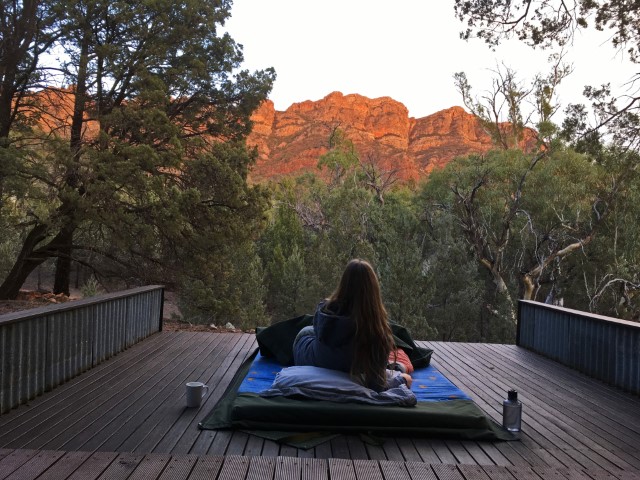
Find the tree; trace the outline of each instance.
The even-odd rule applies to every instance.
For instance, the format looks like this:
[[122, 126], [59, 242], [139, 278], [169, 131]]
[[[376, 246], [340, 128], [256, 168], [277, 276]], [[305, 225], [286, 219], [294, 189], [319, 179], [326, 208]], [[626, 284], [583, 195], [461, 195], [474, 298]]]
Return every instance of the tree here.
[[429, 272], [426, 260], [426, 233], [420, 221], [420, 210], [415, 201], [415, 194], [407, 189], [398, 188], [388, 194], [386, 202], [372, 204], [372, 215], [371, 242], [375, 253], [374, 260], [380, 278], [384, 303], [391, 321], [398, 323], [408, 328], [417, 339], [435, 338], [434, 320], [431, 315], [431, 305], [436, 284], [439, 280], [434, 272]]
[[49, 49], [58, 37], [62, 10], [56, 3], [43, 0], [22, 0], [24, 1], [4, 2], [0, 5], [0, 147], [7, 148], [11, 143], [9, 136], [15, 121], [19, 120], [29, 91], [40, 84], [46, 71], [40, 63], [41, 55]]
[[437, 330], [437, 338], [443, 341], [482, 341], [502, 343], [513, 341], [513, 335], [501, 335], [506, 320], [494, 314], [495, 294], [485, 286], [485, 278], [479, 268], [478, 263], [469, 249], [463, 236], [459, 235], [456, 219], [449, 211], [433, 206], [425, 208], [421, 219], [424, 226], [425, 240], [424, 270], [431, 283], [433, 291], [426, 310], [430, 325]]
[[[266, 192], [246, 185], [247, 170], [251, 160], [242, 141], [251, 128], [250, 115], [269, 92], [274, 78], [274, 71], [236, 72], [242, 61], [241, 48], [226, 34], [218, 35], [218, 28], [229, 17], [230, 2], [214, 0], [140, 3], [136, 2], [105, 3], [91, 0], [64, 5], [65, 17], [58, 43], [66, 51], [61, 69], [71, 90], [50, 89], [49, 98], [71, 96], [73, 107], [67, 136], [54, 131], [42, 131], [37, 162], [21, 162], [16, 174], [36, 184], [50, 203], [35, 214], [27, 210], [23, 222], [15, 227], [23, 235], [22, 247], [12, 269], [0, 287], [0, 298], [13, 298], [29, 273], [47, 258], [57, 257], [56, 290], [68, 290], [70, 261], [81, 261], [81, 251], [94, 251], [132, 274], [142, 264], [155, 265], [154, 271], [161, 271], [173, 253], [193, 253], [195, 257], [212, 255], [235, 235], [238, 246], [254, 235], [261, 224]], [[90, 231], [99, 236], [87, 244], [77, 243]]]
[[572, 71], [571, 67], [563, 63], [563, 56], [554, 54], [549, 59], [551, 66], [548, 75], [538, 75], [527, 85], [517, 77], [517, 72], [506, 66], [497, 67], [494, 73], [491, 90], [485, 91], [480, 98], [475, 98], [471, 92], [471, 86], [464, 72], [454, 74], [455, 85], [461, 95], [464, 104], [479, 121], [496, 146], [503, 149], [520, 148], [524, 150], [549, 149], [552, 142], [557, 136], [558, 130], [552, 119], [559, 107], [556, 95], [557, 88]]
[[613, 33], [611, 40], [613, 46], [620, 49], [625, 48], [634, 62], [639, 60], [640, 34], [636, 27], [640, 21], [640, 10], [637, 5], [621, 0], [613, 0], [598, 2], [587, 0], [527, 0], [520, 2], [505, 2], [501, 0], [479, 1], [471, 1], [455, 0], [456, 17], [467, 24], [467, 29], [460, 34], [463, 39], [468, 39], [474, 34], [490, 45], [498, 45], [502, 39], [516, 38], [533, 47], [565, 46], [571, 42], [577, 31], [592, 26], [599, 30], [611, 29]]
[[479, 264], [492, 278], [496, 291], [504, 295], [511, 307], [511, 316], [515, 319], [514, 298], [553, 300], [555, 290], [562, 282], [562, 268], [571, 256], [583, 254], [607, 223], [614, 208], [625, 201], [625, 192], [632, 183], [622, 180], [619, 175], [610, 175], [601, 165], [591, 162], [590, 158], [567, 149], [556, 148], [547, 155], [538, 154], [526, 155], [519, 151], [493, 152], [483, 156], [473, 156], [452, 162], [441, 171], [434, 172], [424, 191], [428, 204], [447, 211], [456, 219], [462, 234]]
[[[62, 10], [56, 7], [56, 3], [43, 0], [26, 0], [24, 1], [2, 2], [0, 6], [0, 228], [3, 232], [0, 242], [6, 255], [2, 263], [10, 260], [14, 253], [16, 240], [10, 235], [12, 223], [16, 221], [15, 207], [16, 199], [20, 199], [29, 188], [29, 182], [16, 175], [20, 163], [27, 161], [28, 152], [24, 150], [22, 137], [29, 129], [30, 118], [24, 116], [25, 107], [32, 107], [28, 92], [47, 79], [47, 70], [40, 65], [40, 56], [48, 50], [57, 38]], [[7, 266], [1, 273], [11, 268]]]
[[[640, 5], [624, 0], [612, 0], [597, 2], [590, 0], [528, 0], [521, 2], [506, 2], [499, 0], [455, 0], [455, 14], [467, 27], [460, 37], [467, 40], [475, 35], [491, 46], [498, 45], [502, 40], [515, 38], [535, 48], [562, 48], [571, 44], [576, 32], [589, 28], [610, 31], [610, 42], [615, 49], [626, 51], [632, 62], [640, 63]], [[636, 86], [638, 75], [629, 80], [630, 89], [623, 95], [612, 94], [609, 85], [585, 87], [585, 96], [591, 102], [596, 121], [589, 123], [584, 105], [569, 106], [567, 124], [574, 140], [606, 136], [620, 144], [637, 148], [640, 137], [640, 94]]]
[[348, 139], [345, 132], [337, 126], [333, 128], [329, 138], [329, 148], [328, 152], [321, 156], [318, 162], [318, 170], [326, 169], [329, 176], [329, 185], [336, 186], [343, 183], [346, 177], [349, 173], [354, 171], [354, 169], [359, 162], [359, 156], [352, 141]]
[[379, 167], [379, 157], [377, 153], [373, 152], [367, 152], [363, 159], [359, 159], [360, 169], [365, 185], [375, 192], [376, 197], [381, 204], [384, 204], [384, 199], [385, 195], [399, 180], [398, 174], [400, 171], [400, 167], [382, 168]]

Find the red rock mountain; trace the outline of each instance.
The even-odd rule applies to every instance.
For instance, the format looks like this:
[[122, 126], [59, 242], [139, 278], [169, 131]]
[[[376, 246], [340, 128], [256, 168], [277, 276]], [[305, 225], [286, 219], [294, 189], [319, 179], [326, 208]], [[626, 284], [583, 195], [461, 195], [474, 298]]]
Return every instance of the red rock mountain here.
[[481, 127], [477, 119], [458, 105], [418, 119], [409, 116], [407, 108], [401, 103], [388, 97], [372, 99], [356, 94], [345, 95], [335, 92], [318, 101], [307, 101], [294, 104], [285, 111], [275, 111], [273, 102], [267, 101], [253, 114], [254, 128], [248, 139], [248, 144], [257, 147], [259, 157], [250, 177], [256, 182], [311, 171], [317, 172], [318, 157], [327, 152], [330, 133], [338, 126], [354, 144], [361, 158], [370, 159], [382, 169], [397, 168], [399, 177], [403, 179], [417, 179], [427, 174], [434, 168], [443, 166], [456, 156], [487, 151], [492, 147], [491, 138]]
[[[285, 111], [276, 111], [273, 102], [266, 100], [252, 116], [254, 127], [247, 141], [248, 145], [257, 147], [259, 157], [251, 173], [251, 181], [258, 182], [308, 172], [318, 172], [317, 166], [320, 156], [328, 151], [329, 137], [336, 127], [341, 129], [354, 144], [361, 159], [375, 164], [383, 171], [396, 170], [399, 178], [405, 180], [423, 177], [435, 168], [443, 166], [456, 156], [487, 151], [492, 147], [491, 139], [474, 116], [457, 106], [418, 119], [409, 117], [407, 107], [389, 97], [372, 99], [356, 94], [345, 95], [335, 92], [318, 101], [307, 101], [294, 104]], [[73, 109], [73, 92], [69, 89], [49, 89], [38, 93], [43, 107], [38, 121], [45, 130], [68, 137]], [[97, 133], [97, 125], [93, 122], [86, 122], [86, 133], [91, 136]], [[534, 135], [527, 135], [527, 145]]]

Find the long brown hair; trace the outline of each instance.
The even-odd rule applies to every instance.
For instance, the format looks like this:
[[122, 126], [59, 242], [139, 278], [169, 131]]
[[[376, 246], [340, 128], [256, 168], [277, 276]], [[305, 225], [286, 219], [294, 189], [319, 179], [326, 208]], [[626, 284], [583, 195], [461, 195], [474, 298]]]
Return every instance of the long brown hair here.
[[380, 388], [384, 388], [386, 381], [386, 367], [389, 354], [394, 347], [393, 336], [387, 320], [387, 313], [383, 304], [378, 279], [371, 265], [366, 260], [354, 259], [347, 264], [337, 288], [327, 300], [327, 308], [350, 316], [356, 322], [356, 330], [354, 350], [351, 372], [353, 376], [363, 379], [365, 385]]

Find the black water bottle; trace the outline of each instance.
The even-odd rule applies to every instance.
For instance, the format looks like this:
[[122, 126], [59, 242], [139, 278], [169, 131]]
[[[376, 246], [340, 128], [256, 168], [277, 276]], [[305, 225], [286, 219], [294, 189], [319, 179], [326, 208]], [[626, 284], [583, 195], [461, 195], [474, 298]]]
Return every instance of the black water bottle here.
[[513, 433], [518, 433], [521, 429], [521, 424], [522, 404], [518, 399], [518, 393], [514, 390], [510, 390], [508, 393], [508, 398], [503, 401], [503, 424], [504, 428]]

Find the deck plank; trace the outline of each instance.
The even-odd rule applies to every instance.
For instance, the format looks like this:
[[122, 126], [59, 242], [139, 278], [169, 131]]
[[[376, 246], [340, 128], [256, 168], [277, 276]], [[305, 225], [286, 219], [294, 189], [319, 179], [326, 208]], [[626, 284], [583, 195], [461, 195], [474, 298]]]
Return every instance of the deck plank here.
[[380, 461], [379, 464], [384, 480], [405, 480], [411, 478], [404, 462]]
[[445, 464], [435, 464], [431, 467], [439, 480], [465, 480], [461, 473], [455, 465]]
[[171, 459], [170, 455], [156, 454], [147, 454], [132, 473], [128, 480], [141, 480], [154, 479], [159, 477], [166, 467]]
[[470, 464], [475, 465], [477, 463], [471, 454], [467, 450], [464, 446], [461, 441], [448, 440], [446, 443], [451, 453], [455, 456], [456, 462], [450, 462], [453, 463], [466, 464]]
[[399, 446], [395, 438], [386, 438], [382, 446], [384, 452], [387, 460], [394, 461], [404, 461], [405, 459]]
[[90, 457], [91, 453], [89, 452], [66, 452], [60, 460], [51, 466], [38, 477], [38, 480], [54, 480], [65, 479], [69, 477]]
[[375, 460], [387, 460], [387, 456], [383, 447], [383, 444], [381, 445], [370, 443], [366, 443], [366, 447], [367, 453], [370, 459]]
[[528, 467], [506, 467], [512, 474], [514, 476], [519, 480], [541, 480], [541, 477], [534, 472], [532, 468]]
[[[57, 402], [52, 408], [47, 408], [44, 415], [38, 414], [34, 421], [29, 424], [30, 428], [25, 428], [10, 442], [20, 448], [46, 448], [57, 449], [70, 442], [78, 433], [94, 434], [101, 429], [90, 428], [105, 412], [100, 408], [115, 397], [124, 401], [123, 405], [129, 405], [131, 399], [127, 397], [131, 388], [138, 386], [141, 381], [155, 386], [157, 377], [164, 375], [158, 355], [140, 358], [131, 358], [132, 368], [122, 375], [107, 378], [105, 384], [98, 383], [87, 388], [81, 376], [70, 382], [76, 386], [75, 395], [71, 395], [66, 401]], [[176, 349], [183, 345], [187, 347], [189, 337], [184, 337], [172, 345], [167, 343], [167, 348]], [[77, 450], [81, 449], [72, 447], [67, 450]]]
[[194, 468], [195, 465], [198, 460], [198, 456], [192, 455], [173, 455], [158, 478], [160, 480], [186, 480], [189, 476]]
[[[494, 462], [492, 458], [488, 456], [483, 448], [478, 442], [464, 440], [460, 442], [461, 444], [472, 458], [475, 465], [482, 465], [493, 464]], [[468, 462], [468, 464], [472, 464], [472, 462]]]
[[279, 455], [280, 449], [280, 445], [274, 441], [265, 439], [264, 441], [262, 453], [263, 456], [276, 457]]
[[[624, 480], [637, 477], [640, 463], [640, 398], [627, 394], [516, 346], [508, 345], [421, 342], [434, 349], [433, 363], [454, 383], [467, 392], [492, 419], [501, 421], [501, 401], [510, 387], [518, 388], [524, 401], [522, 441], [512, 442], [483, 442], [412, 437], [369, 438], [356, 434], [340, 436], [306, 451], [241, 432], [199, 430], [196, 425], [207, 415], [231, 381], [240, 364], [256, 347], [255, 336], [247, 334], [165, 332], [155, 335], [25, 405], [0, 416], [0, 480], [22, 470], [28, 478], [40, 469], [39, 480], [64, 478], [85, 472], [91, 478], [108, 477], [151, 478], [197, 478], [208, 466], [209, 458], [223, 458], [219, 473], [236, 479], [239, 472], [226, 467], [227, 458], [263, 458], [253, 468], [249, 462], [244, 474], [256, 476], [260, 468], [272, 468], [275, 476], [278, 457], [291, 457], [280, 465], [279, 475], [318, 475], [323, 478], [395, 477], [403, 474], [407, 478], [483, 477], [483, 471], [492, 479], [513, 480], [516, 474], [536, 479], [601, 479]], [[198, 378], [213, 387], [200, 409], [187, 409], [182, 405], [185, 381]], [[57, 453], [30, 452], [28, 448], [61, 450]], [[118, 464], [123, 459], [136, 459], [137, 464]], [[313, 461], [314, 469], [306, 473], [305, 462]]]
[[38, 454], [38, 450], [14, 450], [0, 460], [0, 480], [3, 480], [21, 467], [30, 460], [30, 459]]
[[[615, 448], [617, 455], [604, 455], [607, 460], [622, 467], [629, 466], [636, 468], [640, 467], [640, 460], [637, 456], [638, 450], [631, 435], [639, 433], [638, 431], [623, 425], [603, 415], [590, 415], [585, 407], [589, 405], [593, 408], [600, 410], [606, 402], [604, 399], [594, 401], [597, 389], [590, 389], [586, 399], [583, 390], [579, 396], [570, 393], [561, 385], [548, 379], [548, 373], [552, 368], [557, 376], [560, 370], [566, 370], [566, 367], [561, 367], [554, 363], [549, 362], [535, 370], [529, 370], [525, 383], [522, 375], [523, 365], [513, 361], [507, 362], [502, 355], [496, 357], [496, 364], [500, 366], [502, 372], [509, 381], [520, 389], [527, 388], [536, 405], [546, 405], [547, 409], [538, 411], [554, 414], [555, 418], [561, 419], [564, 425], [563, 431], [570, 434], [584, 445], [591, 449], [601, 446], [608, 450]], [[481, 345], [476, 352], [495, 351], [496, 346], [487, 347]], [[631, 424], [632, 419], [627, 415], [621, 418], [628, 418]], [[574, 392], [578, 387], [573, 387]], [[594, 439], [590, 444], [590, 439]]]
[[484, 465], [480, 467], [485, 471], [491, 480], [517, 480], [510, 471], [506, 468], [498, 466], [490, 465]]
[[95, 452], [88, 457], [68, 478], [71, 480], [93, 480], [99, 478], [102, 474], [112, 463], [118, 455], [118, 453], [112, 452]]
[[365, 460], [353, 460], [354, 472], [358, 480], [384, 480], [383, 474], [380, 469], [379, 463]]
[[303, 460], [295, 457], [282, 456], [277, 458], [273, 480], [300, 480], [302, 473], [302, 464]]
[[458, 470], [460, 471], [463, 476], [465, 480], [491, 480], [485, 470], [479, 465], [472, 465], [464, 464], [458, 466]]
[[6, 480], [31, 480], [38, 477], [60, 459], [66, 452], [61, 451], [39, 451], [39, 452], [6, 478]]
[[274, 457], [252, 457], [249, 466], [247, 473], [246, 480], [257, 480], [272, 479], [274, 475], [276, 460]]
[[410, 438], [406, 437], [396, 438], [397, 445], [402, 455], [402, 461], [421, 461], [422, 458], [416, 447], [415, 443]]
[[195, 466], [188, 477], [189, 480], [204, 480], [215, 479], [221, 469], [224, 459], [222, 456], [206, 456], [204, 457], [199, 457]]
[[116, 479], [143, 480], [202, 480], [206, 479], [233, 480], [477, 480], [639, 480], [639, 471], [591, 469], [582, 470], [550, 467], [539, 465], [535, 467], [462, 464], [429, 464], [422, 462], [413, 462], [286, 457], [212, 456], [151, 454], [144, 456], [130, 453], [104, 452], [72, 452], [50, 451], [16, 450], [11, 452], [12, 458], [4, 460], [3, 480], [53, 479], [60, 480], [77, 479], [98, 480]]
[[[156, 355], [159, 350], [174, 342], [176, 338], [170, 335], [154, 334], [138, 344], [132, 349], [126, 350], [88, 370], [72, 380], [56, 387], [51, 391], [37, 397], [11, 411], [9, 415], [0, 415], [0, 444], [1, 446], [7, 437], [14, 438], [16, 430], [24, 431], [24, 425], [33, 425], [35, 420], [40, 417], [46, 419], [51, 412], [59, 409], [73, 399], [77, 398], [79, 390], [86, 393], [94, 389], [101, 389], [113, 381], [125, 376], [137, 368], [137, 360], [144, 359]], [[37, 409], [37, 416], [33, 413]]]
[[332, 454], [331, 446], [330, 442], [325, 442], [319, 445], [318, 445], [314, 448], [314, 452], [315, 458], [324, 459], [326, 459], [331, 458]]
[[105, 470], [98, 478], [98, 480], [125, 480], [129, 478], [143, 460], [145, 456], [129, 453], [121, 453]]
[[[193, 449], [201, 432], [197, 426], [213, 408], [224, 392], [240, 366], [256, 347], [255, 338], [249, 335], [221, 334], [228, 335], [226, 339], [225, 354], [216, 357], [206, 374], [207, 382], [211, 389], [211, 393], [205, 398], [201, 407], [192, 411], [186, 410], [154, 446], [154, 451], [177, 453], [186, 453]], [[151, 442], [138, 444], [137, 450], [143, 450], [151, 448]], [[160, 437], [159, 432], [154, 437]], [[149, 439], [154, 439], [153, 434]]]
[[303, 458], [302, 463], [301, 480], [329, 480], [329, 475], [327, 462], [314, 458]]
[[349, 451], [349, 458], [354, 459], [367, 459], [369, 458], [366, 447], [361, 438], [357, 435], [350, 434], [352, 435], [345, 435], [346, 440]]
[[329, 475], [332, 480], [357, 480], [357, 479], [353, 465], [353, 462], [349, 460], [337, 458], [331, 458], [326, 461], [328, 461]]
[[[440, 460], [433, 447], [431, 443], [428, 439], [424, 438], [416, 438], [412, 440], [420, 457], [421, 458], [414, 461], [421, 461], [427, 463], [438, 463]], [[411, 459], [406, 461], [412, 461]]]
[[351, 458], [346, 436], [342, 435], [330, 440], [332, 456], [334, 458], [345, 459], [349, 459]]
[[[177, 416], [171, 411], [183, 409], [184, 378], [190, 381], [201, 381], [201, 373], [206, 368], [203, 364], [206, 357], [206, 352], [218, 345], [220, 338], [210, 338], [210, 342], [202, 342], [193, 347], [187, 343], [181, 351], [167, 351], [160, 361], [176, 366], [161, 377], [154, 377], [156, 383], [142, 393], [137, 386], [123, 393], [128, 396], [129, 405], [123, 408], [122, 397], [118, 398], [104, 407], [110, 410], [100, 421], [102, 423], [108, 420], [107, 427], [103, 429], [100, 436], [89, 437], [80, 435], [74, 439], [75, 445], [82, 445], [83, 449], [92, 450], [97, 449], [105, 451], [132, 451], [145, 452], [154, 451], [154, 448], [136, 449], [138, 445], [149, 437], [151, 431], [157, 428], [161, 421], [169, 422]], [[175, 357], [182, 358], [182, 362], [175, 362]], [[161, 450], [157, 453], [167, 453]], [[192, 412], [185, 412], [186, 416]]]
[[254, 456], [259, 457], [261, 456], [264, 445], [265, 442], [263, 438], [254, 435], [250, 435], [245, 448], [244, 455], [249, 456]]
[[438, 480], [437, 476], [429, 464], [414, 462], [407, 462], [405, 465], [407, 469], [412, 480]]
[[218, 480], [244, 480], [248, 471], [250, 460], [248, 457], [232, 456], [227, 456], [221, 469]]
[[[451, 380], [468, 393], [484, 411], [497, 421], [501, 422], [501, 400], [512, 387], [499, 376], [501, 372], [490, 364], [492, 358], [484, 358], [480, 360], [468, 349], [462, 350], [463, 346], [447, 343], [441, 343], [436, 346], [441, 353], [437, 356], [434, 362]], [[513, 448], [531, 464], [541, 464], [549, 466], [598, 466], [583, 455], [571, 456], [567, 452], [571, 447], [571, 443], [558, 437], [535, 418], [529, 416], [528, 409], [524, 411], [522, 440], [514, 443]], [[543, 453], [542, 458], [537, 452]]]

